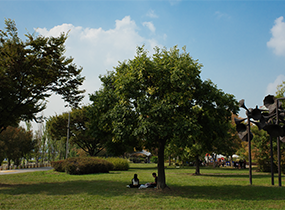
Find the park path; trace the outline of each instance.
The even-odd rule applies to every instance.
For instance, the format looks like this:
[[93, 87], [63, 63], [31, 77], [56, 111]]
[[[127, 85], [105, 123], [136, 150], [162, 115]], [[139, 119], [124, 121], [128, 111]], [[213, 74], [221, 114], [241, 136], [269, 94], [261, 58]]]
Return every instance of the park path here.
[[28, 172], [43, 171], [51, 170], [54, 168], [50, 167], [42, 167], [38, 168], [32, 168], [20, 169], [4, 170], [0, 170], [0, 175], [6, 175], [11, 174], [24, 173]]

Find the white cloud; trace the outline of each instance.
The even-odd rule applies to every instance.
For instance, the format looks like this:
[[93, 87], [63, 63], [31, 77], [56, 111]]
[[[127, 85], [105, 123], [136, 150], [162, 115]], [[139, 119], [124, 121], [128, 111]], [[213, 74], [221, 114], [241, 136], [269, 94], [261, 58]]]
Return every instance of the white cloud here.
[[[84, 28], [80, 26], [75, 26], [71, 24], [64, 24], [56, 26], [49, 30], [45, 28], [41, 28], [35, 29], [39, 34], [45, 36], [58, 36], [63, 32], [68, 32], [68, 38], [66, 42], [66, 56], [72, 56], [76, 65], [83, 67], [82, 75], [86, 76], [86, 79], [82, 88], [86, 89], [86, 96], [83, 102], [85, 104], [89, 103], [88, 93], [93, 93], [101, 87], [101, 82], [98, 77], [105, 74], [109, 71], [113, 70], [113, 67], [118, 65], [118, 61], [122, 61], [133, 58], [135, 54], [137, 46], [145, 45], [145, 48], [151, 53], [153, 53], [153, 47], [157, 46], [161, 47], [156, 39], [152, 38], [148, 39], [143, 37], [138, 33], [139, 29], [134, 20], [131, 20], [130, 16], [127, 16], [122, 19], [115, 21], [115, 27], [104, 31], [102, 28]], [[54, 113], [60, 114], [64, 111], [68, 111], [64, 107], [64, 103], [59, 96], [52, 96], [49, 100], [49, 102], [45, 111], [45, 116], [50, 116], [56, 114]], [[155, 26], [151, 23], [145, 23], [149, 30], [155, 31]]]
[[153, 24], [152, 22], [143, 22], [143, 26], [146, 26], [150, 31], [154, 33], [156, 29]]
[[281, 84], [282, 84], [283, 81], [285, 81], [285, 76], [283, 75], [279, 75], [275, 80], [273, 83], [269, 83], [266, 90], [265, 95], [272, 94], [270, 95], [275, 95], [277, 90], [277, 86]]
[[48, 30], [45, 28], [39, 28], [35, 29], [38, 33], [44, 36], [48, 37], [53, 36], [53, 37], [57, 37], [63, 32], [67, 33], [68, 32], [74, 33], [74, 31], [77, 31], [82, 29], [82, 27], [75, 27], [71, 24], [61, 24], [63, 25], [56, 26], [51, 29], [52, 30]]
[[275, 20], [275, 24], [271, 29], [272, 38], [267, 42], [267, 46], [270, 48], [273, 48], [274, 53], [277, 55], [285, 56], [285, 24], [283, 21], [283, 15]]
[[229, 16], [231, 15], [229, 15], [225, 13], [221, 13], [220, 11], [216, 11], [215, 14], [215, 16], [219, 19], [223, 18], [228, 19], [232, 18]]
[[147, 14], [145, 15], [151, 18], [158, 18], [158, 15], [155, 14], [154, 10], [149, 10]]

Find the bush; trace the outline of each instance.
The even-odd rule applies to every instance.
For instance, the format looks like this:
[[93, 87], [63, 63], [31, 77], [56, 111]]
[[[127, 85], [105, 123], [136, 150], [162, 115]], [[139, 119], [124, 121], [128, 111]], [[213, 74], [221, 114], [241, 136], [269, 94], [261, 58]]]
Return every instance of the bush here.
[[61, 160], [57, 161], [52, 161], [51, 164], [52, 168], [53, 167], [55, 171], [61, 172], [65, 172], [64, 161], [65, 160]]
[[[56, 171], [60, 171], [56, 169], [62, 169], [64, 169], [61, 171], [64, 171], [69, 174], [76, 175], [86, 174], [99, 173], [107, 173], [111, 170], [113, 170], [113, 166], [114, 167], [112, 163], [105, 160], [93, 157], [76, 157], [72, 158], [65, 159], [61, 164], [57, 164], [62, 166], [60, 167], [55, 168]], [[51, 163], [57, 166], [54, 162]], [[55, 161], [58, 162], [60, 161]]]
[[[263, 160], [259, 160], [258, 163], [258, 167], [259, 171], [264, 172], [271, 172], [271, 161]], [[273, 169], [274, 173], [277, 173], [278, 172], [278, 168], [276, 164], [274, 162], [273, 164]]]
[[127, 159], [119, 158], [107, 158], [106, 160], [112, 163], [114, 166], [113, 170], [116, 171], [125, 171], [129, 169], [129, 163]]
[[158, 157], [156, 156], [152, 156], [150, 159], [150, 161], [154, 163], [158, 163]]

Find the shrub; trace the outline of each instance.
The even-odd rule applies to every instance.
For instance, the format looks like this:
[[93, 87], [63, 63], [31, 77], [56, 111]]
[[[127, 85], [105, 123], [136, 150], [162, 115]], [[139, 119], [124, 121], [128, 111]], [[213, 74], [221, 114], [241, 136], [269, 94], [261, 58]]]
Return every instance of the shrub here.
[[[258, 160], [258, 167], [259, 171], [264, 172], [271, 172], [271, 162], [266, 160]], [[273, 170], [275, 174], [276, 173], [278, 172], [278, 168], [276, 164], [274, 162], [273, 166]]]
[[152, 156], [150, 159], [150, 161], [154, 163], [158, 163], [158, 157], [156, 156]]
[[116, 171], [125, 171], [129, 169], [129, 163], [127, 159], [119, 158], [107, 158], [106, 160], [112, 163], [114, 166], [113, 170]]
[[113, 164], [105, 160], [93, 157], [72, 157], [74, 158], [69, 158], [63, 161], [62, 162], [61, 166], [63, 170], [64, 171], [69, 174], [76, 175], [86, 174], [99, 173], [107, 173], [111, 170], [113, 170]]
[[53, 167], [55, 171], [62, 172], [66, 171], [65, 170], [64, 165], [64, 160], [60, 160], [58, 161], [52, 161], [51, 164], [52, 168]]

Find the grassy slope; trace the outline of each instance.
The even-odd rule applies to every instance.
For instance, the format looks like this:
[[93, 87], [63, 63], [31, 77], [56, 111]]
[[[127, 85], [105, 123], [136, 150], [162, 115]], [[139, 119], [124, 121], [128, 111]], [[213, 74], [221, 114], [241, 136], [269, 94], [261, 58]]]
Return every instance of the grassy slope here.
[[[52, 171], [27, 173], [10, 175], [0, 175], [0, 209], [285, 209], [285, 187], [271, 186], [270, 174], [253, 172], [253, 185], [249, 186], [248, 170], [240, 170], [228, 168], [224, 169], [201, 168], [202, 176], [193, 176], [194, 168], [184, 168], [180, 169], [170, 168], [166, 168], [166, 180], [171, 190], [160, 191], [153, 189], [135, 189], [125, 188], [132, 178], [134, 173], [138, 174], [141, 183], [152, 181], [151, 173], [156, 171], [154, 164], [132, 164], [129, 171], [119, 172], [111, 172], [108, 174], [97, 174], [76, 176]], [[277, 176], [275, 176], [275, 183], [277, 183]]]

